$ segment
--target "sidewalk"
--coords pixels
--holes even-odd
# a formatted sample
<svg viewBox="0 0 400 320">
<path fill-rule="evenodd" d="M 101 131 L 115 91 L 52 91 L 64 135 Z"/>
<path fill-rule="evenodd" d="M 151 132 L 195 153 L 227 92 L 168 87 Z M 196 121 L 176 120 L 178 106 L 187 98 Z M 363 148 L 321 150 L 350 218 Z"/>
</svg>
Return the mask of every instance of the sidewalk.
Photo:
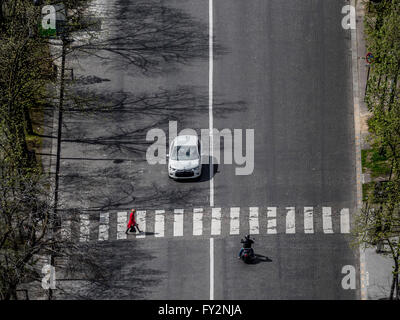
<svg viewBox="0 0 400 320">
<path fill-rule="evenodd" d="M 369 248 L 364 251 L 365 255 L 365 268 L 367 299 L 372 300 L 387 299 L 390 293 L 392 273 L 391 273 L 393 264 L 392 259 L 376 253 L 375 248 Z M 361 149 L 366 149 L 369 147 L 366 139 L 368 135 L 368 131 L 367 120 L 370 114 L 364 101 L 368 72 L 368 65 L 366 62 L 365 57 L 367 53 L 365 40 L 364 37 L 364 15 L 365 9 L 362 1 L 358 0 L 356 8 L 357 16 L 357 45 L 358 67 L 358 72 L 360 116 L 361 144 Z M 367 176 L 362 175 L 363 184 L 369 182 L 370 178 Z"/>
</svg>

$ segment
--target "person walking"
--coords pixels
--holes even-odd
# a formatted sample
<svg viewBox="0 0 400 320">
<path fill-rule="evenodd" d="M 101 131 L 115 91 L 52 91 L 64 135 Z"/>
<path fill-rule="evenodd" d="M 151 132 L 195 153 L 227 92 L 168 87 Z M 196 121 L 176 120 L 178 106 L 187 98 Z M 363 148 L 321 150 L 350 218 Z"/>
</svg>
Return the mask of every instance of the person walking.
<svg viewBox="0 0 400 320">
<path fill-rule="evenodd" d="M 128 234 L 129 231 L 134 231 L 135 227 L 139 233 L 141 232 L 137 223 L 135 219 L 135 215 L 136 211 L 135 209 L 131 209 L 130 217 L 128 222 L 127 229 L 125 233 Z"/>
</svg>

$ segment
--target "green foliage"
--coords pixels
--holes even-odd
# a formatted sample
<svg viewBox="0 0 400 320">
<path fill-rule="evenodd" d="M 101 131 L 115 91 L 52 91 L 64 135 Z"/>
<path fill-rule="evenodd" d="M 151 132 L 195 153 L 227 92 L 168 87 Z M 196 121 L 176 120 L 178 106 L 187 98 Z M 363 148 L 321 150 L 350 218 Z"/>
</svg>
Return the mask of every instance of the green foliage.
<svg viewBox="0 0 400 320">
<path fill-rule="evenodd" d="M 356 242 L 366 247 L 382 244 L 390 249 L 384 252 L 393 258 L 394 264 L 392 288 L 390 298 L 400 299 L 399 279 L 400 245 L 400 104 L 399 100 L 400 46 L 400 0 L 387 0 L 370 7 L 370 11 L 365 15 L 365 28 L 368 50 L 374 54 L 375 60 L 371 67 L 365 100 L 369 110 L 372 115 L 368 122 L 372 143 L 372 149 L 362 151 L 362 161 L 364 172 L 368 169 L 372 178 L 384 177 L 385 181 L 379 182 L 375 181 L 363 186 L 364 207 L 357 217 L 354 232 L 357 238 Z"/>
<path fill-rule="evenodd" d="M 52 193 L 49 189 L 49 178 L 43 175 L 41 167 L 32 151 L 40 148 L 41 140 L 32 130 L 32 114 L 40 112 L 44 105 L 54 98 L 47 88 L 53 79 L 53 59 L 50 55 L 47 40 L 39 35 L 38 23 L 41 17 L 40 7 L 35 7 L 31 0 L 0 0 L 0 299 L 17 299 L 16 292 L 18 285 L 27 281 L 37 280 L 38 275 L 35 267 L 38 257 L 50 254 L 56 245 L 60 245 L 62 241 L 53 228 L 57 221 L 54 216 Z M 67 0 L 62 2 L 72 9 L 87 2 L 82 0 Z"/>
<path fill-rule="evenodd" d="M 380 177 L 389 175 L 391 171 L 391 164 L 388 159 L 385 153 L 380 150 L 376 148 L 374 148 L 367 150 L 362 150 L 362 164 L 364 172 L 367 168 L 372 178 Z"/>
</svg>

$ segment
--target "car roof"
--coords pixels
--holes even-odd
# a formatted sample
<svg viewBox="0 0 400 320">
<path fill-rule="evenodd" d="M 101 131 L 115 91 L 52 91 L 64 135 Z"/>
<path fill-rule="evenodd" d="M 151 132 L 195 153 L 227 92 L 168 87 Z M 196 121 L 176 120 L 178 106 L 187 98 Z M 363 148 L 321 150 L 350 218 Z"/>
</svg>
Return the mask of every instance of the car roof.
<svg viewBox="0 0 400 320">
<path fill-rule="evenodd" d="M 198 139 L 198 137 L 193 135 L 182 135 L 178 136 L 173 140 L 173 144 L 176 146 L 193 146 L 197 145 Z"/>
</svg>

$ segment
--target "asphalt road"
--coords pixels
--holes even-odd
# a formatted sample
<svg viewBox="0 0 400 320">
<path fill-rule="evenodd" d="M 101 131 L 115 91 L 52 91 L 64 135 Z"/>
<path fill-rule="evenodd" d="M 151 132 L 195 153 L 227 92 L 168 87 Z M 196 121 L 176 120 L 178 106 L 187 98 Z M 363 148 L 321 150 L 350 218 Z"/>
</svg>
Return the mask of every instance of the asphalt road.
<svg viewBox="0 0 400 320">
<path fill-rule="evenodd" d="M 226 210 L 237 206 L 246 211 L 250 207 L 278 207 L 278 216 L 284 216 L 286 207 L 296 207 L 296 234 L 286 234 L 283 220 L 278 218 L 278 234 L 262 234 L 256 236 L 255 252 L 266 257 L 265 261 L 249 266 L 236 259 L 241 236 L 248 232 L 248 226 L 240 229 L 240 235 L 221 235 L 214 239 L 214 299 L 359 299 L 359 275 L 357 270 L 357 290 L 344 290 L 341 285 L 343 265 L 352 265 L 359 271 L 358 252 L 349 247 L 350 236 L 339 232 L 338 225 L 334 225 L 334 234 L 306 234 L 302 231 L 303 207 L 315 207 L 315 228 L 321 224 L 320 211 L 323 206 L 333 207 L 334 222 L 338 221 L 339 209 L 348 208 L 354 213 L 356 192 L 351 69 L 350 33 L 341 28 L 341 9 L 348 2 L 340 0 L 279 1 L 275 0 L 214 0 L 214 31 L 215 41 L 213 118 L 216 129 L 254 129 L 254 172 L 247 176 L 236 176 L 234 165 L 219 163 L 213 178 L 214 206 Z M 167 130 L 169 121 L 178 121 L 178 128 L 207 129 L 209 125 L 208 82 L 208 1 L 188 0 L 154 1 L 162 8 L 170 8 L 170 12 L 158 13 L 162 26 L 169 26 L 175 34 L 190 27 L 195 43 L 191 43 L 184 60 L 163 59 L 156 65 L 149 64 L 145 72 L 128 58 L 136 44 L 132 39 L 139 34 L 134 22 L 137 17 L 137 1 L 96 1 L 97 8 L 108 15 L 103 25 L 110 30 L 109 39 L 118 34 L 122 40 L 108 45 L 115 49 L 117 44 L 126 51 L 117 55 L 109 50 L 99 50 L 98 57 L 77 53 L 78 60 L 71 63 L 78 80 L 77 84 L 84 97 L 94 97 L 92 112 L 75 110 L 65 113 L 62 150 L 61 181 L 61 198 L 65 214 L 79 215 L 82 211 L 93 215 L 109 211 L 112 232 L 116 232 L 116 213 L 134 207 L 141 210 L 164 209 L 171 220 L 171 209 L 184 208 L 187 216 L 197 207 L 205 208 L 204 219 L 210 219 L 210 184 L 207 169 L 199 182 L 176 182 L 168 179 L 166 165 L 149 165 L 146 161 L 146 134 L 152 127 Z M 91 238 L 104 268 L 113 271 L 106 291 L 79 289 L 79 296 L 126 299 L 210 299 L 210 236 L 196 237 L 190 234 L 192 220 L 185 220 L 185 232 L 182 238 L 171 237 L 138 239 L 114 240 L 98 243 L 95 236 Z M 186 19 L 191 23 L 185 25 L 179 24 Z M 172 17 L 178 18 L 173 25 Z"/>
</svg>

